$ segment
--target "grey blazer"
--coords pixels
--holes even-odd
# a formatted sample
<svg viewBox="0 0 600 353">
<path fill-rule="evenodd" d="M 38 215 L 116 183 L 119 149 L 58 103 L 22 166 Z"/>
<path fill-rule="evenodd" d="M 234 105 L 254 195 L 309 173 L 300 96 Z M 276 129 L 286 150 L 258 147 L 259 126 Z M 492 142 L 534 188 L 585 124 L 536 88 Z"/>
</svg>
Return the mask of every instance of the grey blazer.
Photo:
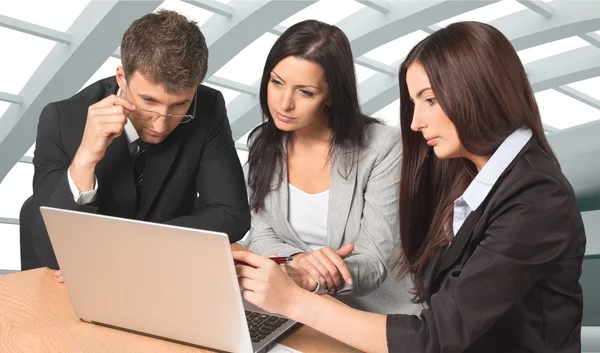
<svg viewBox="0 0 600 353">
<path fill-rule="evenodd" d="M 398 184 L 400 176 L 401 154 L 400 134 L 398 129 L 372 123 L 366 130 L 365 147 L 360 151 L 357 164 L 349 175 L 340 161 L 343 151 L 334 151 L 331 171 L 327 227 L 329 248 L 338 249 L 345 244 L 352 242 L 355 248 L 352 254 L 345 259 L 353 277 L 353 286 L 346 285 L 338 294 L 338 299 L 356 308 L 379 313 L 395 313 L 418 314 L 423 306 L 410 303 L 412 283 L 408 278 L 398 279 L 393 268 L 400 249 L 398 213 Z M 262 255 L 274 254 L 286 256 L 301 252 L 312 252 L 311 248 L 300 238 L 289 223 L 289 214 L 287 163 L 284 163 L 282 184 L 266 196 L 264 210 L 252 213 L 249 241 L 249 250 Z"/>
</svg>

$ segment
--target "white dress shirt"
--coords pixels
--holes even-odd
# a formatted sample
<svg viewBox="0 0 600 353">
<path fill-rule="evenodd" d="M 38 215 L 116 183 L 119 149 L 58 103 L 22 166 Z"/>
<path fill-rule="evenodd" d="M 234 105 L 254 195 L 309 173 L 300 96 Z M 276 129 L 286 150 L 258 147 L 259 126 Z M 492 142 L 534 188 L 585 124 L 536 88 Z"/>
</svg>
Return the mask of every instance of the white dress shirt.
<svg viewBox="0 0 600 353">
<path fill-rule="evenodd" d="M 329 199 L 329 190 L 316 194 L 309 194 L 295 187 L 289 183 L 289 220 L 290 224 L 301 240 L 307 244 L 313 251 L 318 250 L 326 246 L 328 241 L 327 232 L 327 222 Z"/>
<path fill-rule="evenodd" d="M 79 205 L 84 205 L 93 202 L 96 198 L 98 186 L 98 181 L 96 177 L 95 178 L 94 186 L 93 190 L 85 192 L 81 192 L 77 187 L 71 175 L 70 168 L 69 166 L 68 173 L 68 182 L 75 201 Z M 124 131 L 128 144 L 129 148 L 129 152 L 132 157 L 137 153 L 138 145 L 133 142 L 137 141 L 140 138 L 135 128 L 129 119 L 127 119 L 127 123 L 124 127 Z M 119 89 L 116 95 L 120 96 L 121 90 Z"/>
<path fill-rule="evenodd" d="M 506 138 L 461 196 L 454 201 L 453 233 L 455 237 L 470 213 L 478 208 L 487 196 L 498 179 L 532 137 L 532 131 L 529 129 L 518 129 Z"/>
</svg>

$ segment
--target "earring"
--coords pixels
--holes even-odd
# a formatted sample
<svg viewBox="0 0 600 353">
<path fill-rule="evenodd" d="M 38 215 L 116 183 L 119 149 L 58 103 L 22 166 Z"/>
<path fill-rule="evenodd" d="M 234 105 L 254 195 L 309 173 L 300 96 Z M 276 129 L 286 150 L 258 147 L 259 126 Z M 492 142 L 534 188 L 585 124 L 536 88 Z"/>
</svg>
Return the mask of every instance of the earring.
<svg viewBox="0 0 600 353">
<path fill-rule="evenodd" d="M 331 108 L 331 103 L 327 103 L 326 106 L 327 108 Z"/>
</svg>

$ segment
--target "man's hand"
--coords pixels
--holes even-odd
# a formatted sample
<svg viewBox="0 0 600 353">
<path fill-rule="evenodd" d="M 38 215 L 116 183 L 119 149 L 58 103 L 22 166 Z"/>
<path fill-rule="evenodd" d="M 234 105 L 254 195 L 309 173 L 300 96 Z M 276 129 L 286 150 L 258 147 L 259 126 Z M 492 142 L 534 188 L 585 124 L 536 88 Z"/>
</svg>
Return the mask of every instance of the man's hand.
<svg viewBox="0 0 600 353">
<path fill-rule="evenodd" d="M 77 187 L 82 192 L 90 191 L 94 189 L 95 175 L 95 167 L 104 156 L 107 148 L 114 139 L 122 134 L 124 127 L 127 122 L 127 117 L 135 110 L 135 106 L 130 102 L 116 95 L 111 95 L 89 107 L 85 128 L 81 143 L 70 167 L 71 172 L 71 176 Z"/>
<path fill-rule="evenodd" d="M 343 259 L 351 254 L 354 249 L 354 245 L 351 243 L 345 245 L 336 251 L 326 247 L 311 253 L 305 253 L 294 255 L 294 260 L 291 265 L 297 268 L 306 270 L 312 277 L 326 283 L 330 294 L 334 294 L 343 287 L 343 280 L 350 285 L 352 285 L 352 277 L 348 268 Z"/>
<path fill-rule="evenodd" d="M 57 271 L 56 270 L 54 274 L 56 278 L 59 283 L 64 283 L 64 279 L 60 270 Z"/>
</svg>

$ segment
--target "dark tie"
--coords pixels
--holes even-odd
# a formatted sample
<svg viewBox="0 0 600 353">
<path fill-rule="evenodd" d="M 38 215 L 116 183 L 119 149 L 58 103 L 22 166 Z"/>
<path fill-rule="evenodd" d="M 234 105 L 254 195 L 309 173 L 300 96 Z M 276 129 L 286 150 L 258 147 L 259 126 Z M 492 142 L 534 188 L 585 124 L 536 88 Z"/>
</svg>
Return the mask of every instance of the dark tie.
<svg viewBox="0 0 600 353">
<path fill-rule="evenodd" d="M 139 148 L 134 157 L 134 180 L 137 194 L 138 204 L 139 206 L 139 202 L 141 193 L 141 188 L 143 184 L 145 164 L 147 155 L 147 152 L 149 145 L 139 139 L 136 142 Z"/>
</svg>

